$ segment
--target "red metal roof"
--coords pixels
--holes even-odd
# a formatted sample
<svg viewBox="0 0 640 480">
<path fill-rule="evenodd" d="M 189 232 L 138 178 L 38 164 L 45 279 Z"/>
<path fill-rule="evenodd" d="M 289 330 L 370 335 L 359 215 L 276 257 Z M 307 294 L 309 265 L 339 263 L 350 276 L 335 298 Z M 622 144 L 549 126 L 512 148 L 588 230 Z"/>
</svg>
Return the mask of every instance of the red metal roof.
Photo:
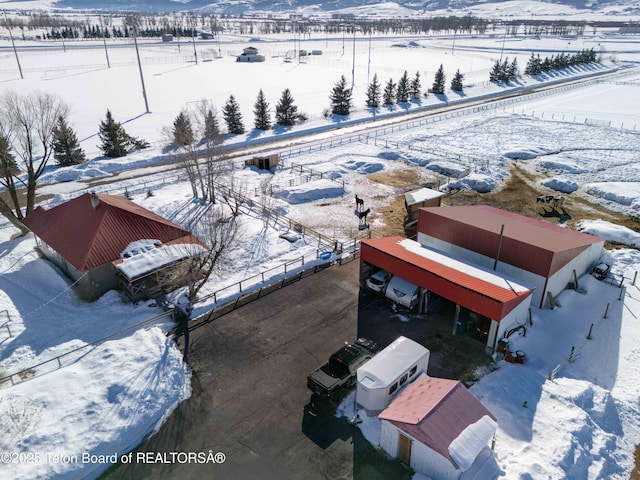
<svg viewBox="0 0 640 480">
<path fill-rule="evenodd" d="M 420 209 L 418 225 L 418 231 L 427 235 L 463 248 L 494 258 L 498 250 L 501 229 L 504 224 L 503 238 L 499 257 L 500 261 L 546 277 L 551 276 L 593 243 L 605 242 L 602 238 L 485 205 L 441 207 L 429 207 Z"/>
<path fill-rule="evenodd" d="M 97 194 L 99 203 L 94 209 L 89 192 L 81 196 L 50 209 L 38 207 L 24 220 L 24 224 L 36 235 L 79 271 L 84 271 L 119 259 L 122 251 L 132 242 L 143 239 L 156 239 L 165 244 L 186 237 L 192 237 L 191 233 L 121 196 Z"/>
<path fill-rule="evenodd" d="M 426 445 L 456 465 L 449 454 L 449 446 L 467 427 L 479 421 L 482 417 L 487 416 L 496 421 L 495 417 L 458 381 L 422 375 L 406 388 L 391 404 L 387 409 L 380 413 L 379 418 L 388 421 L 417 440 Z"/>
<path fill-rule="evenodd" d="M 482 268 L 465 263 L 421 246 L 418 242 L 396 236 L 364 240 L 361 243 L 361 259 L 445 298 L 473 311 L 499 322 L 503 318 L 514 308 L 531 295 L 532 291 L 513 281 L 506 280 L 501 276 Z"/>
</svg>

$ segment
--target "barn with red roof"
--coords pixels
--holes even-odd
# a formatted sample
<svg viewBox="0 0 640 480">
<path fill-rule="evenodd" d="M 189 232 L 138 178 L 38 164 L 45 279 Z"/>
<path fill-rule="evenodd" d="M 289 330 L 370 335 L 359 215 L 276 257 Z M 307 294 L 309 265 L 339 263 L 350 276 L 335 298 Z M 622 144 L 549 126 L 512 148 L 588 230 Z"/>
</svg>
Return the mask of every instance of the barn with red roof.
<svg viewBox="0 0 640 480">
<path fill-rule="evenodd" d="M 131 288 L 136 281 L 140 287 L 140 280 L 158 269 L 167 267 L 185 258 L 189 249 L 177 249 L 175 245 L 192 245 L 200 251 L 207 246 L 185 229 L 121 196 L 87 193 L 50 209 L 40 206 L 27 216 L 23 223 L 35 234 L 39 250 L 80 286 L 80 291 L 89 298 L 94 298 L 122 284 Z M 163 255 L 158 255 L 157 250 L 171 245 L 175 247 L 163 249 Z M 162 261 L 150 259 L 154 256 L 162 257 Z M 137 294 L 143 293 L 138 287 Z"/>
<path fill-rule="evenodd" d="M 513 326 L 527 323 L 530 305 L 542 306 L 545 300 L 558 294 L 597 263 L 603 249 L 604 239 L 487 206 L 468 206 L 464 207 L 428 207 L 419 209 L 417 241 L 396 237 L 368 239 L 361 242 L 361 279 L 363 283 L 372 274 L 381 269 L 393 275 L 389 285 L 393 285 L 393 278 L 400 278 L 417 288 L 419 301 L 412 308 L 419 314 L 428 314 L 429 304 L 433 299 L 443 299 L 456 305 L 452 323 L 452 333 L 456 334 L 459 326 L 466 330 L 467 322 L 471 325 L 477 337 L 485 341 L 488 349 L 495 350 L 497 343 Z M 394 300 L 387 287 L 386 294 L 389 299 Z"/>
<path fill-rule="evenodd" d="M 603 250 L 604 239 L 547 222 L 527 217 L 485 205 L 437 208 L 422 208 L 419 213 L 417 241 L 423 245 L 453 255 L 518 279 L 533 289 L 532 304 L 544 307 L 550 292 L 553 297 L 566 288 L 568 284 L 586 272 L 597 263 Z"/>
</svg>

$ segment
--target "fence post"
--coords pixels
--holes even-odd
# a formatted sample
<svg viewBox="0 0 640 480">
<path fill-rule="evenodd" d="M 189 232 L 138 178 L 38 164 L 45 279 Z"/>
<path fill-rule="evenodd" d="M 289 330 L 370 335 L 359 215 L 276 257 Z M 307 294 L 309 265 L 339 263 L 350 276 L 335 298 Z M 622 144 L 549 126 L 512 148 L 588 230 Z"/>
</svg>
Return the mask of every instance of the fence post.
<svg viewBox="0 0 640 480">
<path fill-rule="evenodd" d="M 606 319 L 607 317 L 609 306 L 610 305 L 608 302 L 607 304 L 603 318 Z"/>
<path fill-rule="evenodd" d="M 619 300 L 621 300 L 625 292 L 626 288 L 626 287 L 622 286 L 624 287 L 620 288 L 620 293 L 618 299 Z"/>
<path fill-rule="evenodd" d="M 574 359 L 575 347 L 576 346 L 572 346 L 571 349 L 569 357 L 569 363 L 572 363 Z"/>
<path fill-rule="evenodd" d="M 588 331 L 587 339 L 591 339 L 592 337 L 592 330 L 594 325 L 593 322 L 590 326 L 589 333 Z"/>
</svg>

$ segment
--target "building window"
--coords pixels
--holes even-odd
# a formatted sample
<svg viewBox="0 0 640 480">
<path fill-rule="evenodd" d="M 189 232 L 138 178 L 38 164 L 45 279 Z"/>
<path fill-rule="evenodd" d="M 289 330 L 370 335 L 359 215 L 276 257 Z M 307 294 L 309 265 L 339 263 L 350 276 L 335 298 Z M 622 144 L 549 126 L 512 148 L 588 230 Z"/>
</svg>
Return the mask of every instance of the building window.
<svg viewBox="0 0 640 480">
<path fill-rule="evenodd" d="M 406 382 L 408 378 L 408 374 L 405 373 L 400 379 L 399 381 L 399 385 L 401 386 Z"/>
<path fill-rule="evenodd" d="M 416 374 L 417 370 L 417 365 L 413 366 L 409 373 L 409 376 L 412 376 Z"/>
<path fill-rule="evenodd" d="M 398 383 L 396 382 L 390 387 L 389 391 L 389 395 L 393 395 L 393 393 L 397 390 L 398 386 Z"/>
</svg>

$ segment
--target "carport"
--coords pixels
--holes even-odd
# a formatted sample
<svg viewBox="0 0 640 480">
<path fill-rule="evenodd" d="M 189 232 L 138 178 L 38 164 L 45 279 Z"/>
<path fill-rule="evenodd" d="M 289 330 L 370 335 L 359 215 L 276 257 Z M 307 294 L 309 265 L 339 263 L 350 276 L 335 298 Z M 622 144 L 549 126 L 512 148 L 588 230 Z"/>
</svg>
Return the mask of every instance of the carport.
<svg viewBox="0 0 640 480">
<path fill-rule="evenodd" d="M 532 290 L 490 270 L 422 246 L 418 242 L 398 236 L 363 240 L 361 244 L 361 283 L 374 267 L 381 268 L 421 287 L 424 292 L 429 292 L 452 302 L 456 305 L 454 317 L 452 321 L 452 333 L 456 334 L 461 307 L 490 320 L 490 326 L 487 333 L 487 347 L 495 351 L 497 340 L 507 328 L 517 323 L 524 323 L 527 317 Z M 428 295 L 423 295 L 423 301 L 420 306 L 420 312 L 428 311 Z"/>
</svg>

